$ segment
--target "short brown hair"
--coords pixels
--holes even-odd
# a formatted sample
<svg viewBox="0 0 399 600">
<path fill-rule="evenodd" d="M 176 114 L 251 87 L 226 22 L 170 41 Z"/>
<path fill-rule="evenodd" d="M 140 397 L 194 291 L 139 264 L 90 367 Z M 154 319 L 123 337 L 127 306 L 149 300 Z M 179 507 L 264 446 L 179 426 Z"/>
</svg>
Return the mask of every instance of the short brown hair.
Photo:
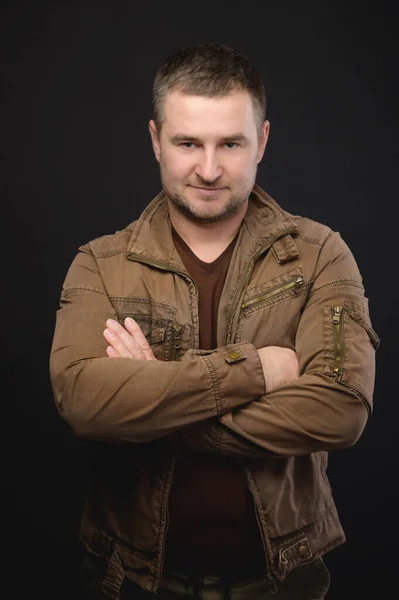
<svg viewBox="0 0 399 600">
<path fill-rule="evenodd" d="M 205 44 L 200 44 L 185 48 L 168 58 L 156 73 L 153 85 L 153 119 L 160 134 L 163 118 L 163 103 L 168 93 L 178 90 L 189 95 L 197 95 L 210 97 L 223 96 L 237 90 L 244 90 L 249 92 L 253 103 L 258 134 L 266 116 L 266 96 L 263 82 L 256 68 L 249 61 L 246 56 L 223 44 L 214 42 Z"/>
</svg>

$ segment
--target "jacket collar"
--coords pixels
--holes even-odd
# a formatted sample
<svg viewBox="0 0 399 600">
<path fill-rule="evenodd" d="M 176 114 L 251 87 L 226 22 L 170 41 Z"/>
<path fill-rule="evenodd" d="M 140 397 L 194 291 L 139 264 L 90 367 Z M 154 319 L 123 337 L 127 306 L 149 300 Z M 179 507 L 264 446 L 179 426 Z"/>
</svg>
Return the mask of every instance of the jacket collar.
<svg viewBox="0 0 399 600">
<path fill-rule="evenodd" d="M 161 191 L 150 203 L 145 209 L 138 220 L 132 226 L 132 233 L 127 250 L 129 254 L 145 261 L 160 263 L 166 268 L 168 267 L 185 271 L 179 255 L 175 248 L 172 237 L 172 229 L 165 192 Z M 255 254 L 269 239 L 281 237 L 286 232 L 293 234 L 298 233 L 298 228 L 292 217 L 279 206 L 262 188 L 255 184 L 249 198 L 248 209 L 241 226 L 242 231 L 240 237 L 243 242 L 246 237 L 248 253 Z"/>
</svg>

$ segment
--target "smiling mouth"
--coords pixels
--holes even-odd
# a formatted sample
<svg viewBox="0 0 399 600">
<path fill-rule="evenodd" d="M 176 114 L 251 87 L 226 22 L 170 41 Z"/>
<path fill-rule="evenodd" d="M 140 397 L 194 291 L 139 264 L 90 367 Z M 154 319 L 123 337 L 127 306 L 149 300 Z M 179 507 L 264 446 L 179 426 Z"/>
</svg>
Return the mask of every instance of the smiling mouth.
<svg viewBox="0 0 399 600">
<path fill-rule="evenodd" d="M 203 191 L 220 191 L 226 188 L 211 188 L 196 186 L 191 186 L 195 189 L 197 189 Z"/>
</svg>

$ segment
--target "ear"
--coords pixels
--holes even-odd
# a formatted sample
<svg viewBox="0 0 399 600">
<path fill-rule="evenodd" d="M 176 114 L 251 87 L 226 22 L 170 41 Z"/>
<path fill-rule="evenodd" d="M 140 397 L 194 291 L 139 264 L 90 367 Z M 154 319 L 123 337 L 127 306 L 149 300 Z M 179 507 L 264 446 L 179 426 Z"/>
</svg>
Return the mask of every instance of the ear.
<svg viewBox="0 0 399 600">
<path fill-rule="evenodd" d="M 155 156 L 157 161 L 159 162 L 160 160 L 160 143 L 158 131 L 154 121 L 150 119 L 149 124 L 149 131 L 151 136 L 152 144 Z"/>
<path fill-rule="evenodd" d="M 270 131 L 270 122 L 266 120 L 263 125 L 260 133 L 259 138 L 257 158 L 257 163 L 259 164 L 263 157 L 264 152 L 266 147 Z"/>
</svg>

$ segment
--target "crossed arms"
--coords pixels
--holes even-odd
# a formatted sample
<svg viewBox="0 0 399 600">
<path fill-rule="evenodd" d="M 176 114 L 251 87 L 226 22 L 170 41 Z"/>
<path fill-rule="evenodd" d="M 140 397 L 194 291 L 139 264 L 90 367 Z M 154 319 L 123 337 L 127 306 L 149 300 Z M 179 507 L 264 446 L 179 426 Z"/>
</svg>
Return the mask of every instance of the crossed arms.
<svg viewBox="0 0 399 600">
<path fill-rule="evenodd" d="M 374 349 L 366 301 L 360 283 L 361 279 L 352 255 L 340 238 L 331 235 L 321 252 L 313 287 L 301 316 L 296 337 L 295 351 L 275 346 L 257 349 L 249 341 L 209 351 L 188 350 L 180 361 L 155 361 L 136 324 L 106 325 L 115 337 L 103 332 L 103 324 L 116 317 L 104 287 L 95 258 L 90 251 L 80 252 L 75 259 L 65 281 L 50 358 L 50 375 L 58 410 L 77 434 L 83 437 L 120 442 L 145 443 L 167 435 L 171 443 L 190 450 L 217 452 L 236 457 L 291 456 L 352 446 L 361 435 L 371 410 L 374 381 Z M 347 337 L 344 368 L 338 377 L 329 364 L 331 338 L 325 319 L 330 307 L 344 306 L 343 328 Z M 228 357 L 232 350 L 240 355 L 240 360 L 232 363 Z"/>
</svg>

